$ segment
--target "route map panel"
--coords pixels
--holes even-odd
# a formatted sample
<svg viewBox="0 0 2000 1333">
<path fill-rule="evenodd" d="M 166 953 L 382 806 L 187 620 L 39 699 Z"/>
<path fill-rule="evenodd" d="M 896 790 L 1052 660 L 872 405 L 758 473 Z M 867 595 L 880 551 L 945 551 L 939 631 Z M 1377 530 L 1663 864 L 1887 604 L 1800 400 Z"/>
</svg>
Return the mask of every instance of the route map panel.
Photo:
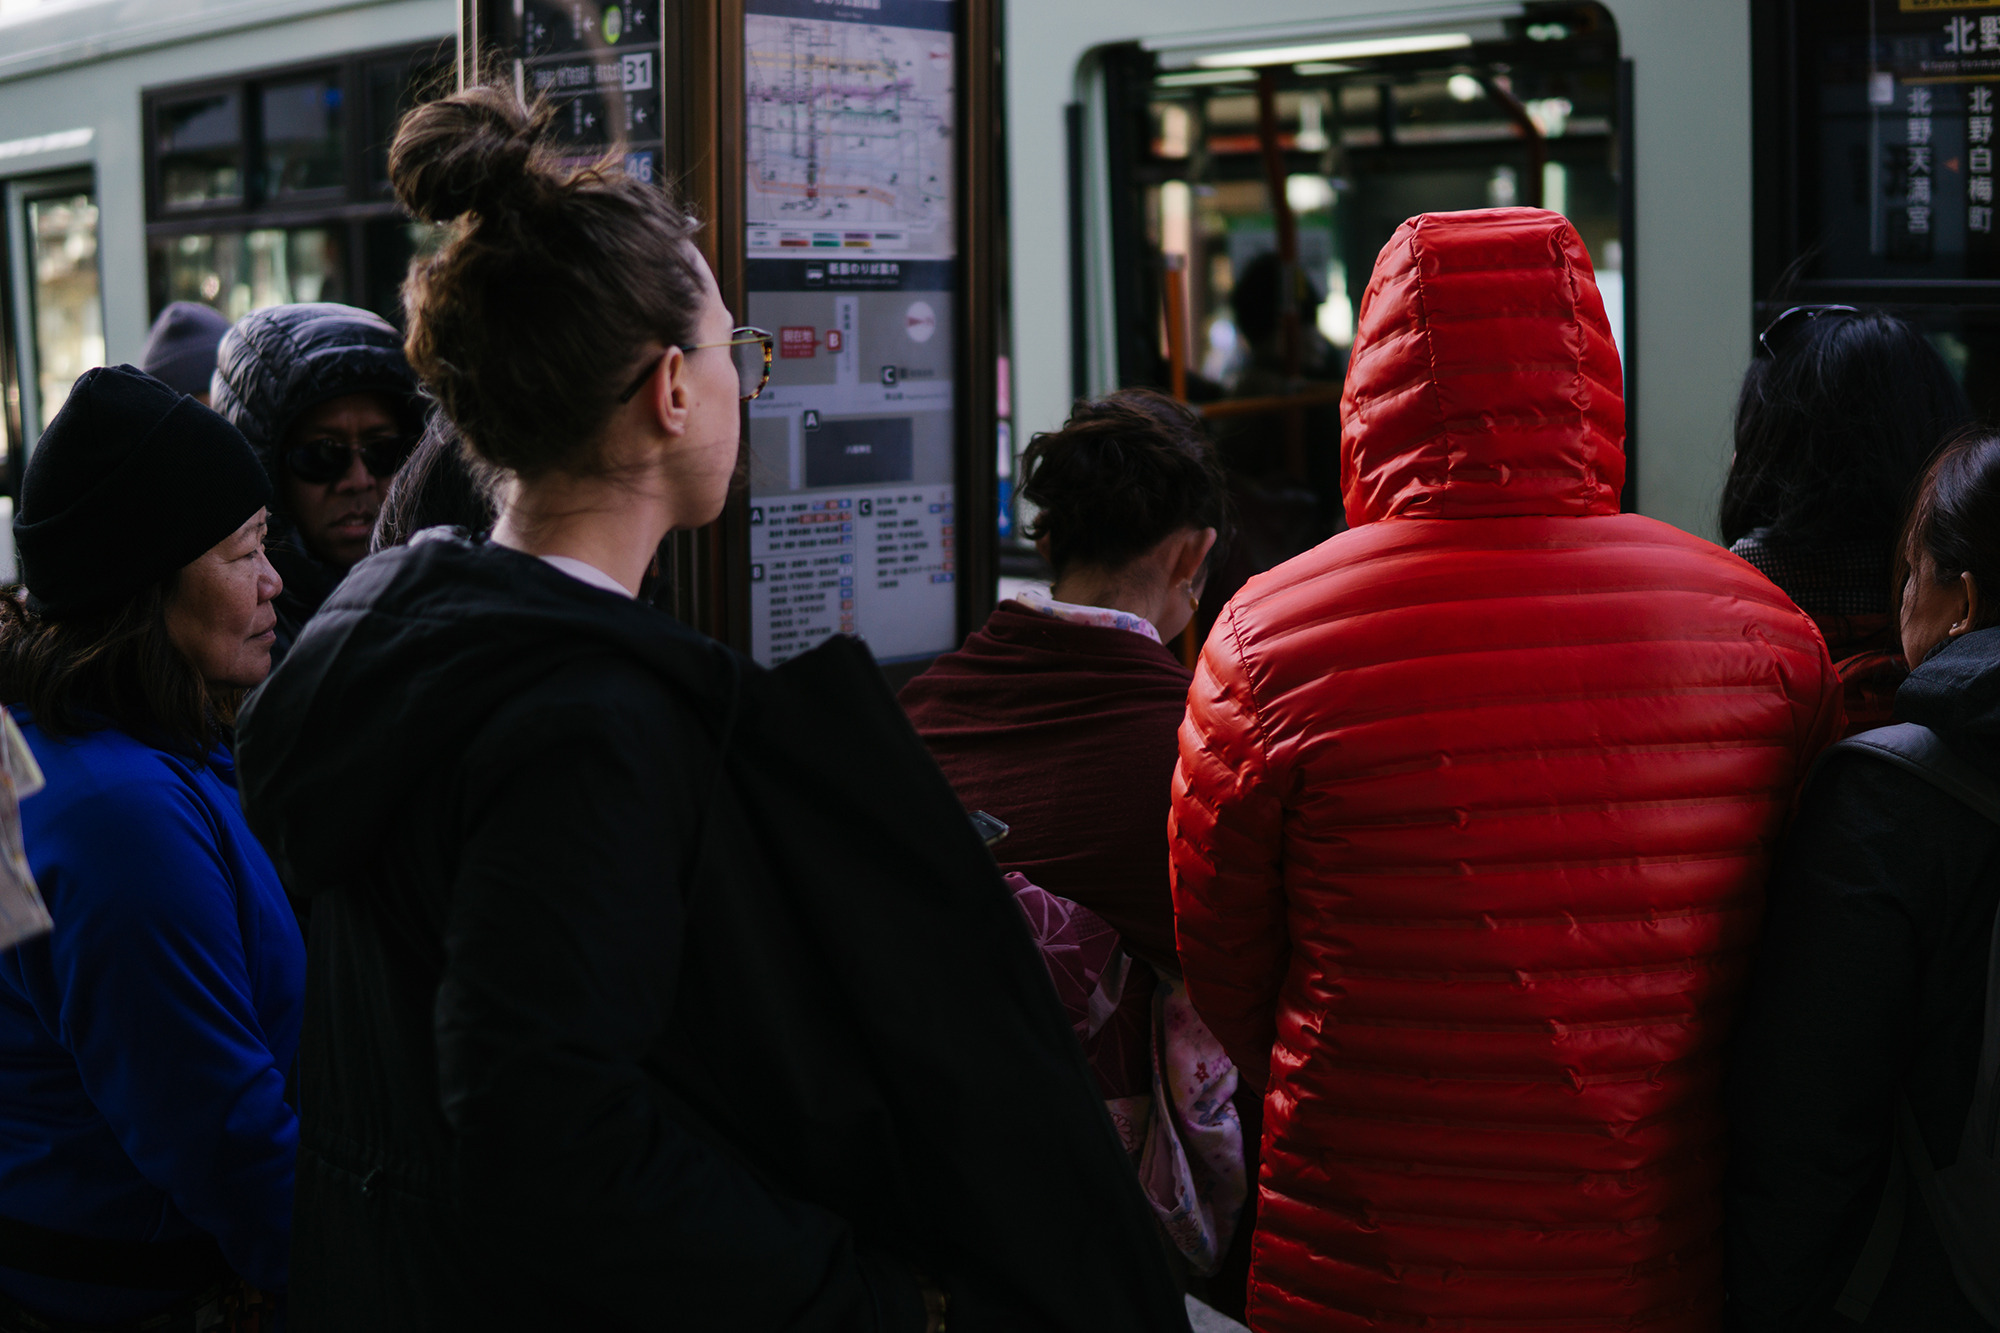
<svg viewBox="0 0 2000 1333">
<path fill-rule="evenodd" d="M 752 652 L 764 664 L 783 662 L 838 632 L 861 636 L 881 662 L 917 660 L 955 647 L 958 574 L 954 456 L 957 281 L 955 197 L 955 0 L 747 0 L 745 26 L 747 318 L 778 340 L 770 384 L 750 408 L 750 539 Z"/>
<path fill-rule="evenodd" d="M 953 216 L 955 141 L 955 5 L 948 0 L 883 0 L 873 6 L 793 0 L 749 0 L 745 23 L 746 209 L 749 254 L 757 258 L 828 247 L 943 259 L 954 254 Z"/>
</svg>

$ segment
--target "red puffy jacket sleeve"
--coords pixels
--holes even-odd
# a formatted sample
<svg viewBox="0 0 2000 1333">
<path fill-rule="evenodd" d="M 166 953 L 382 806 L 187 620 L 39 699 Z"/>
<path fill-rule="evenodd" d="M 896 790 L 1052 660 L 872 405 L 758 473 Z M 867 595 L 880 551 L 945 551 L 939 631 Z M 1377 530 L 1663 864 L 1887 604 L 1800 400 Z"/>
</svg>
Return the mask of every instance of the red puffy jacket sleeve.
<svg viewBox="0 0 2000 1333">
<path fill-rule="evenodd" d="M 1207 641 L 1198 665 L 1181 731 L 1169 829 L 1178 952 L 1193 1003 L 1247 1080 L 1260 1089 L 1267 1085 L 1277 1004 L 1290 953 L 1282 875 L 1281 831 L 1283 811 L 1251 678 L 1231 606 Z"/>
</svg>

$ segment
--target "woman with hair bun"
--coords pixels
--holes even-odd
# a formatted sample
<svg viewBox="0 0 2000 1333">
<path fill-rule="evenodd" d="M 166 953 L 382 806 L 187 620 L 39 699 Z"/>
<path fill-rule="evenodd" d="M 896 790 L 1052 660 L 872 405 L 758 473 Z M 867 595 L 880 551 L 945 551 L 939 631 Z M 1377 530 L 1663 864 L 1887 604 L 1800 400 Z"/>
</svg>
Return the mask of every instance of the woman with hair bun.
<svg viewBox="0 0 2000 1333">
<path fill-rule="evenodd" d="M 543 142 L 547 116 L 504 87 L 476 87 L 409 112 L 391 146 L 391 179 L 404 206 L 451 231 L 406 280 L 407 352 L 498 505 L 489 537 L 435 527 L 358 565 L 246 710 L 239 731 L 246 814 L 314 912 L 299 1074 L 301 1117 L 291 1314 L 294 1330 L 714 1329 L 742 1333 L 937 1333 L 980 1328 L 1145 1330 L 1175 1327 L 1179 1301 L 1072 1046 L 1021 938 L 982 947 L 972 925 L 1012 910 L 992 866 L 859 647 L 841 640 L 767 673 L 637 598 L 665 534 L 717 519 L 738 458 L 741 402 L 759 393 L 758 330 L 735 329 L 688 220 L 664 191 L 605 164 L 575 169 Z M 838 777 L 801 792 L 789 777 L 835 743 L 846 745 Z M 921 849 L 899 840 L 905 824 L 932 831 Z M 810 692 L 831 675 L 846 694 Z M 1070 1081 L 1033 1077 L 1054 1062 Z"/>
<path fill-rule="evenodd" d="M 1022 892 L 1045 891 L 1088 937 L 1104 922 L 1132 962 L 1122 980 L 1097 995 L 1117 1010 L 1083 1035 L 1099 1088 L 1136 1159 L 1171 1111 L 1155 1103 L 1152 1036 L 1172 1015 L 1195 1021 L 1171 981 L 1179 976 L 1166 830 L 1177 745 L 1191 674 L 1171 648 L 1199 609 L 1202 590 L 1227 530 L 1227 482 L 1198 417 L 1183 405 L 1150 390 L 1125 390 L 1077 406 L 1062 430 L 1038 436 L 1023 454 L 1023 497 L 1039 511 L 1028 531 L 1056 576 L 1047 593 L 1034 588 L 998 605 L 982 628 L 905 687 L 899 699 L 965 806 L 997 817 L 1011 829 L 994 853 Z M 1218 1186 L 1205 1191 L 1212 1205 L 1192 1235 L 1167 1203 L 1162 1218 L 1198 1276 L 1215 1273 L 1235 1227 L 1243 1173 L 1240 1140 Z M 1242 1271 L 1231 1294 L 1226 1277 L 1199 1292 L 1227 1313 L 1242 1311 Z M 1156 979 L 1168 978 L 1166 1008 L 1155 1018 Z M 1229 1068 L 1217 1048 L 1211 1067 Z M 1225 1090 L 1210 1110 L 1228 1106 Z"/>
<path fill-rule="evenodd" d="M 978 632 L 903 688 L 900 700 L 968 809 L 984 809 L 1012 828 L 997 852 L 1003 867 L 1091 910 L 1115 927 L 1135 957 L 1170 973 L 1178 972 L 1164 830 L 1179 727 L 1191 674 L 1170 647 L 1195 615 L 1214 551 L 1226 529 L 1226 481 L 1197 416 L 1175 401 L 1149 390 L 1127 390 L 1078 405 L 1062 430 L 1034 438 L 1023 456 L 1023 497 L 1039 511 L 1028 531 L 1056 576 L 1047 594 L 1034 589 L 1000 604 Z"/>
<path fill-rule="evenodd" d="M 405 288 L 410 360 L 501 490 L 490 542 L 435 535 L 383 555 L 347 581 L 243 720 L 246 810 L 315 912 L 300 1078 L 303 1104 L 293 1317 L 299 1330 L 573 1327 L 846 1328 L 922 1333 L 928 1299 L 908 1270 L 885 1256 L 862 1255 L 840 1217 L 782 1194 L 687 1122 L 658 1078 L 686 917 L 676 879 L 688 870 L 715 758 L 702 715 L 722 707 L 728 667 L 708 645 L 634 599 L 660 540 L 718 516 L 737 456 L 740 386 L 730 318 L 686 219 L 658 189 L 605 170 L 566 171 L 539 144 L 540 124 L 510 91 L 480 87 L 411 112 L 394 141 L 390 171 L 400 199 L 416 216 L 454 228 L 439 254 L 414 268 Z M 710 1285 L 673 1289 L 681 1269 L 707 1270 Z"/>
</svg>

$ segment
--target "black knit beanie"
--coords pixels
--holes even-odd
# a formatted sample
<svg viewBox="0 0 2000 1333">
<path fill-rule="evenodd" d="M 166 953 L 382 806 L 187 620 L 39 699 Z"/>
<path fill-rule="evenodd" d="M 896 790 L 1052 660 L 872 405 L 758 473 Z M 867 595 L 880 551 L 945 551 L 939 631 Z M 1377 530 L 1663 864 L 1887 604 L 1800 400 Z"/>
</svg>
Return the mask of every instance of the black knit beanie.
<svg viewBox="0 0 2000 1333">
<path fill-rule="evenodd" d="M 230 535 L 271 499 L 271 483 L 242 434 L 211 410 L 129 365 L 91 369 L 82 376 L 28 458 L 13 529 L 29 610 L 54 620 L 104 610 L 162 581 Z"/>
</svg>

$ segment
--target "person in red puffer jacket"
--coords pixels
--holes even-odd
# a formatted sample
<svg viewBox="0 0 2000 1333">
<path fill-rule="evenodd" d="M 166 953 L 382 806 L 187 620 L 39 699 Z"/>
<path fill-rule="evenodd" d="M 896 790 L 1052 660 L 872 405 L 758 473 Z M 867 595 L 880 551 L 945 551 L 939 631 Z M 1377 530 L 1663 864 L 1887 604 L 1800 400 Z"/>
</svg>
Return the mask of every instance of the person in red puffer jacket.
<svg viewBox="0 0 2000 1333">
<path fill-rule="evenodd" d="M 1247 1078 L 1264 1084 L 1266 1120 L 1248 1321 L 1260 1333 L 1406 1328 L 1694 1331 L 1721 1325 L 1721 1049 L 1751 954 L 1771 852 L 1809 765 L 1842 724 L 1841 688 L 1814 624 L 1752 568 L 1709 543 L 1619 508 L 1624 471 L 1621 371 L 1585 248 L 1561 215 L 1519 208 L 1414 217 L 1383 249 L 1364 299 L 1342 407 L 1343 493 L 1351 529 L 1245 585 L 1208 638 L 1189 697 L 1170 819 L 1178 949 L 1194 1004 Z"/>
</svg>

